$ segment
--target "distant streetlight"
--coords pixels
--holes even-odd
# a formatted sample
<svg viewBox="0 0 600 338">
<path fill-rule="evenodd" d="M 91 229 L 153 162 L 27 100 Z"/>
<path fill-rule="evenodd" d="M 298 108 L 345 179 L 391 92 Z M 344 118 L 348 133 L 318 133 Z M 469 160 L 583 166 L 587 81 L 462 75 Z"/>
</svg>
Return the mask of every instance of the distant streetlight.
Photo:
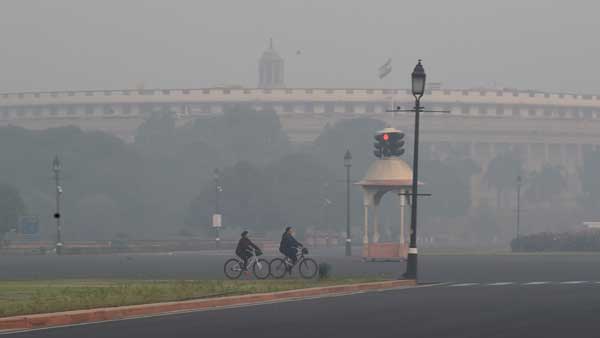
<svg viewBox="0 0 600 338">
<path fill-rule="evenodd" d="M 346 237 L 345 252 L 346 256 L 351 256 L 352 254 L 351 238 L 350 215 L 350 172 L 352 156 L 349 150 L 347 150 L 344 156 L 344 165 L 346 169 Z"/>
<path fill-rule="evenodd" d="M 516 199 L 517 204 L 516 217 L 516 244 L 517 251 L 520 251 L 521 247 L 520 236 L 520 193 L 522 181 L 522 177 L 519 175 L 517 178 L 517 192 L 516 196 L 517 200 Z"/>
<path fill-rule="evenodd" d="M 56 210 L 54 216 L 56 220 L 57 232 L 56 245 L 55 243 L 56 252 L 58 255 L 62 254 L 62 249 L 63 245 L 61 235 L 61 223 L 60 202 L 60 198 L 62 194 L 63 190 L 60 184 L 60 174 L 62 166 L 59 158 L 57 154 L 53 159 L 52 168 L 55 180 L 56 196 Z"/>
<path fill-rule="evenodd" d="M 220 173 L 219 169 L 214 169 L 213 175 L 215 186 L 215 209 L 213 217 L 213 227 L 215 228 L 216 232 L 215 244 L 217 249 L 220 247 L 220 236 L 221 218 L 219 201 L 220 195 L 222 188 L 220 184 Z"/>
</svg>

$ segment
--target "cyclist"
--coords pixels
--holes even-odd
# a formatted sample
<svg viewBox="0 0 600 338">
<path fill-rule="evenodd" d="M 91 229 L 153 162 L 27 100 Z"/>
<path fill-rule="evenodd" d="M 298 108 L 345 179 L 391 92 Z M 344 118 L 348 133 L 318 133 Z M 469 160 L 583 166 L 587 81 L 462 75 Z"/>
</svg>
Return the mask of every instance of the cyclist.
<svg viewBox="0 0 600 338">
<path fill-rule="evenodd" d="M 281 239 L 279 251 L 287 257 L 291 261 L 292 265 L 296 264 L 298 248 L 303 248 L 303 245 L 299 242 L 293 236 L 295 232 L 293 228 L 288 226 L 286 227 Z"/>
<path fill-rule="evenodd" d="M 247 267 L 248 260 L 252 255 L 251 250 L 254 249 L 257 256 L 263 253 L 262 252 L 261 249 L 251 241 L 248 237 L 248 231 L 244 231 L 241 233 L 241 237 L 238 243 L 236 250 L 236 255 L 243 260 L 243 265 L 242 269 L 246 271 Z"/>
</svg>

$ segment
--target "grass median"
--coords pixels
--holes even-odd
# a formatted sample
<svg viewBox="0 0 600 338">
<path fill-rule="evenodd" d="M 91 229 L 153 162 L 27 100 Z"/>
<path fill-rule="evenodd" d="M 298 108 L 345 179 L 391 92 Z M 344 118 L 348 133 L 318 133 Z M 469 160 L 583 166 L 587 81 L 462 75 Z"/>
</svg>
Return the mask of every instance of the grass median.
<svg viewBox="0 0 600 338">
<path fill-rule="evenodd" d="M 223 280 L 165 280 L 155 281 L 103 280 L 53 280 L 31 281 L 0 281 L 0 317 L 96 308 L 197 299 L 215 297 L 281 291 L 314 287 L 381 281 L 385 279 L 378 277 L 363 277 L 359 278 L 333 278 L 321 281 L 310 281 L 293 279 L 277 280 L 239 280 L 235 281 Z"/>
</svg>

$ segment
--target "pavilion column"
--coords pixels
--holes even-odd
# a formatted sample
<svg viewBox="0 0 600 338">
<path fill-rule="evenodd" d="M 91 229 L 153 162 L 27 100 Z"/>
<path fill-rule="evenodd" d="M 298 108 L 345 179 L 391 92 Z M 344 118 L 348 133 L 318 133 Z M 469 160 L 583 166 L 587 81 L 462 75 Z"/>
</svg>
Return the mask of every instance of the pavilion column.
<svg viewBox="0 0 600 338">
<path fill-rule="evenodd" d="M 405 190 L 401 190 L 401 195 L 399 195 L 400 215 L 400 243 L 402 246 L 405 242 L 405 214 L 406 196 L 402 194 L 406 193 L 405 192 Z"/>
<path fill-rule="evenodd" d="M 379 203 L 376 199 L 373 204 L 373 233 L 372 242 L 374 243 L 378 243 L 380 238 L 379 227 L 378 207 Z"/>
<path fill-rule="evenodd" d="M 364 205 L 364 215 L 363 234 L 363 243 L 364 245 L 368 245 L 369 241 L 368 232 L 369 214 L 368 216 L 369 210 L 369 206 L 366 202 Z"/>
</svg>

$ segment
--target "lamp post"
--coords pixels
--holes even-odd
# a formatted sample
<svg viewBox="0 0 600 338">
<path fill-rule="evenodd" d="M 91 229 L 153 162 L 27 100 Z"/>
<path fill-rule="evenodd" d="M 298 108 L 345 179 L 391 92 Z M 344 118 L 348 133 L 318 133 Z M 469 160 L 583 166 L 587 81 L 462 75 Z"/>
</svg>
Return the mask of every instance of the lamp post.
<svg viewBox="0 0 600 338">
<path fill-rule="evenodd" d="M 347 150 L 344 156 L 344 165 L 346 169 L 346 232 L 345 255 L 350 257 L 352 254 L 351 239 L 350 216 L 350 172 L 352 156 L 349 150 Z"/>
<path fill-rule="evenodd" d="M 215 244 L 217 249 L 220 247 L 220 232 L 221 222 L 220 207 L 219 203 L 220 193 L 222 190 L 220 183 L 220 173 L 219 169 L 214 169 L 213 175 L 215 186 L 215 209 L 213 217 L 213 226 L 216 232 Z"/>
<path fill-rule="evenodd" d="M 61 163 L 57 154 L 53 159 L 52 168 L 55 180 L 56 196 L 56 210 L 54 216 L 56 220 L 57 231 L 56 244 L 55 243 L 56 252 L 59 256 L 62 252 L 63 245 L 61 235 L 61 224 L 60 201 L 60 197 L 62 193 L 62 188 L 60 185 L 60 179 Z"/>
<path fill-rule="evenodd" d="M 418 168 L 419 160 L 418 156 L 419 146 L 419 119 L 422 109 L 420 105 L 420 99 L 424 94 L 425 88 L 426 75 L 420 59 L 411 74 L 412 84 L 412 93 L 415 99 L 415 105 L 414 109 L 415 115 L 414 138 L 413 153 L 413 165 L 411 214 L 410 235 L 410 241 L 407 260 L 407 267 L 403 277 L 410 279 L 417 279 L 417 259 L 418 255 L 417 244 L 417 218 L 418 186 Z"/>
<path fill-rule="evenodd" d="M 517 193 L 516 200 L 517 204 L 516 217 L 516 233 L 517 251 L 520 251 L 521 246 L 520 239 L 520 193 L 522 181 L 520 174 L 517 178 Z"/>
</svg>

